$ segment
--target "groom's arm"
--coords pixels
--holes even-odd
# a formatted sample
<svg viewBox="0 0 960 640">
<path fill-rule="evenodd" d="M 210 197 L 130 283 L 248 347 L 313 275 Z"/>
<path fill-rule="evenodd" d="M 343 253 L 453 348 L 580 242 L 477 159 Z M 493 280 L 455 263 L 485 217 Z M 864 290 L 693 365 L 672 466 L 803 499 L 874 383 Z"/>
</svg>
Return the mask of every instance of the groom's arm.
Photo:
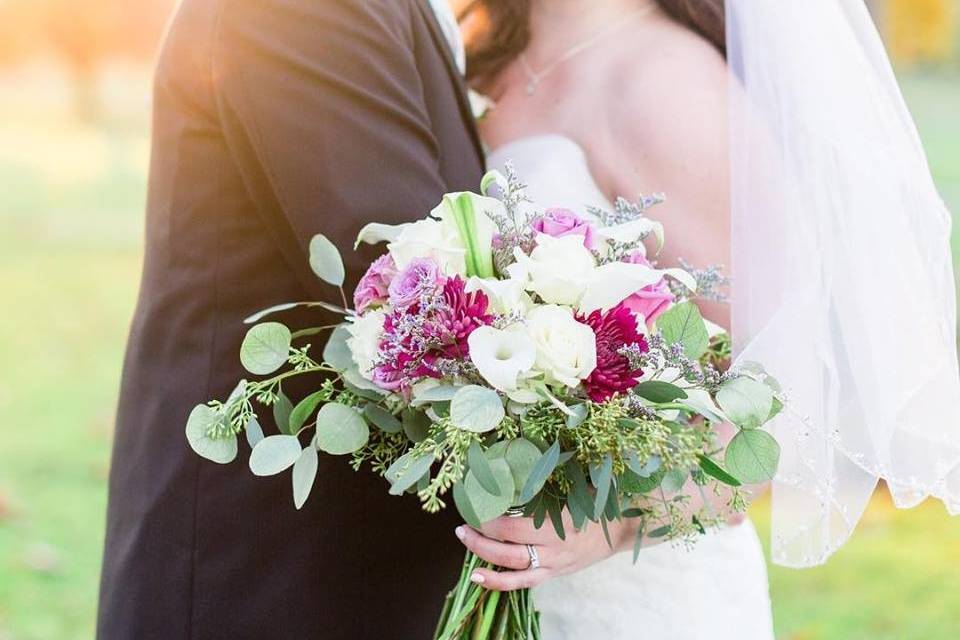
<svg viewBox="0 0 960 640">
<path fill-rule="evenodd" d="M 425 18 L 409 0 L 224 0 L 213 55 L 213 74 L 222 128 L 250 193 L 295 271 L 306 274 L 308 240 L 314 233 L 323 232 L 342 248 L 349 271 L 356 275 L 367 261 L 349 250 L 358 230 L 368 221 L 397 222 L 425 214 L 446 189 L 438 169 L 439 151 L 424 102 L 422 82 L 415 62 L 412 21 Z"/>
</svg>

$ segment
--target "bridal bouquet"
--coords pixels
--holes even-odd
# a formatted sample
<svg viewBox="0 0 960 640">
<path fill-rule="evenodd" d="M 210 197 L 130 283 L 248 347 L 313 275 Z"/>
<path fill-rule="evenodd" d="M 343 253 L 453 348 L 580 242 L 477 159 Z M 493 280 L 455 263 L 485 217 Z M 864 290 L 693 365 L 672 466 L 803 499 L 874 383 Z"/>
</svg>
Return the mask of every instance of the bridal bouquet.
<svg viewBox="0 0 960 640">
<path fill-rule="evenodd" d="M 663 227 L 645 215 L 660 196 L 617 202 L 613 211 L 534 210 L 512 169 L 505 176 L 492 171 L 483 180 L 480 193 L 449 193 L 425 219 L 394 226 L 370 224 L 361 231 L 357 243 L 386 243 L 386 253 L 372 263 L 354 292 L 352 309 L 343 290 L 345 271 L 338 250 L 322 235 L 310 242 L 310 264 L 318 277 L 340 289 L 342 303 L 290 303 L 255 314 L 240 351 L 241 363 L 257 379 L 241 381 L 227 399 L 197 406 L 189 416 L 185 436 L 196 453 L 221 464 L 234 460 L 242 432 L 251 447 L 249 470 L 262 477 L 291 470 L 293 499 L 297 509 L 307 500 L 317 472 L 318 452 L 350 456 L 355 470 L 366 463 L 388 480 L 391 494 L 415 493 L 427 512 L 436 512 L 452 501 L 466 522 L 475 526 L 511 512 L 524 515 L 564 536 L 564 509 L 577 529 L 596 523 L 606 532 L 611 521 L 630 517 L 638 522 L 636 553 L 645 539 L 662 537 L 690 541 L 720 520 L 720 514 L 688 507 L 692 492 L 719 491 L 726 484 L 732 510 L 746 507 L 737 487 L 771 479 L 778 463 L 779 445 L 761 427 L 782 408 L 778 385 L 758 364 L 723 371 L 730 349 L 726 333 L 702 319 L 693 296 L 717 297 L 723 280 L 715 269 L 659 269 L 648 259 L 645 241 L 662 246 Z M 482 561 L 468 553 L 460 581 L 450 593 L 435 635 L 436 639 L 539 638 L 538 619 L 527 592 L 496 593 L 471 583 L 468 576 Z M 345 318 L 339 325 L 292 329 L 264 317 L 302 305 L 338 312 Z M 295 402 L 284 393 L 284 383 L 294 376 L 325 373 L 313 392 Z M 258 420 L 259 407 L 269 407 L 281 432 L 265 436 Z M 316 355 L 309 339 L 329 331 L 322 354 Z M 719 439 L 717 425 L 735 424 L 733 439 Z"/>
</svg>

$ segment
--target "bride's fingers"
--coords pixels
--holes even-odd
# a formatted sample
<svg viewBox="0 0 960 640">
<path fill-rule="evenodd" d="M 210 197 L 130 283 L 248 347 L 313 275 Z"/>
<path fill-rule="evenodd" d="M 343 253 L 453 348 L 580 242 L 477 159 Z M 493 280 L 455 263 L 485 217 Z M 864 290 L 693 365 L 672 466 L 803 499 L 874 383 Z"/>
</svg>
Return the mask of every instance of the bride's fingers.
<svg viewBox="0 0 960 640">
<path fill-rule="evenodd" d="M 513 591 L 521 589 L 531 588 L 541 585 L 549 576 L 549 570 L 542 568 L 519 571 L 497 571 L 489 569 L 476 569 L 471 576 L 472 581 L 487 589 L 498 591 Z"/>
<path fill-rule="evenodd" d="M 532 518 L 523 517 L 519 518 L 509 517 L 501 517 L 483 524 L 480 529 L 481 533 L 490 538 L 520 544 L 547 545 L 556 543 L 558 539 L 552 527 L 548 524 L 539 528 L 535 527 Z"/>
<path fill-rule="evenodd" d="M 468 526 L 464 525 L 456 528 L 456 534 L 467 548 L 483 560 L 504 568 L 521 570 L 529 568 L 531 561 L 526 548 L 521 545 L 501 542 L 487 537 Z"/>
</svg>

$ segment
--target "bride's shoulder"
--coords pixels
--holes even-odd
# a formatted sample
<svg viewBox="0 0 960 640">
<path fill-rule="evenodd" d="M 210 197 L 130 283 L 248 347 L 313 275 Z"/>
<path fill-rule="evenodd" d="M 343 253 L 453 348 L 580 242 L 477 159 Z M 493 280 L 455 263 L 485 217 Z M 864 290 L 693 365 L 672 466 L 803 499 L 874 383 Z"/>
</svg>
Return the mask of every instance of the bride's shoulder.
<svg viewBox="0 0 960 640">
<path fill-rule="evenodd" d="M 692 146 L 701 151 L 709 140 L 722 140 L 727 122 L 728 75 L 725 59 L 710 43 L 688 29 L 666 19 L 647 27 L 644 33 L 626 43 L 614 66 L 611 82 L 619 86 L 616 91 L 618 99 L 605 102 L 609 111 L 607 120 L 616 130 L 616 139 L 633 141 L 642 148 L 645 155 L 654 155 L 661 152 L 673 155 L 683 154 L 685 147 Z"/>
</svg>

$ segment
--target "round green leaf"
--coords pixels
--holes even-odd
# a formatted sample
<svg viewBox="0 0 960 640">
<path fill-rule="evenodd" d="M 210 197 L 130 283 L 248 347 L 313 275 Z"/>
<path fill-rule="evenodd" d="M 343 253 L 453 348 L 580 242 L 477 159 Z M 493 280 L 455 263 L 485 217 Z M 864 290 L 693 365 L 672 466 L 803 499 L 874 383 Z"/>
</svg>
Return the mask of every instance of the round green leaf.
<svg viewBox="0 0 960 640">
<path fill-rule="evenodd" d="M 423 412 L 410 408 L 406 408 L 401 414 L 403 429 L 405 434 L 412 442 L 417 443 L 421 442 L 427 437 L 431 424 L 430 418 Z"/>
<path fill-rule="evenodd" d="M 747 377 L 742 376 L 724 382 L 717 393 L 717 402 L 727 417 L 735 424 L 746 429 L 756 428 L 762 425 L 771 414 L 773 403 L 773 392 L 767 385 Z"/>
<path fill-rule="evenodd" d="M 779 444 L 771 435 L 764 431 L 752 429 L 740 431 L 728 444 L 725 456 L 726 467 L 730 474 L 742 482 L 748 484 L 753 484 L 765 482 L 773 478 L 779 462 L 780 450 Z"/>
<path fill-rule="evenodd" d="M 369 403 L 364 408 L 363 412 L 367 420 L 386 433 L 398 433 L 403 430 L 403 425 L 399 419 L 387 410 L 377 404 Z"/>
<path fill-rule="evenodd" d="M 224 464 L 228 463 L 235 459 L 238 451 L 237 439 L 235 435 L 214 439 L 207 434 L 210 429 L 220 423 L 222 417 L 213 409 L 206 405 L 197 405 L 189 415 L 185 430 L 186 436 L 193 451 L 202 457 L 217 463 Z"/>
<path fill-rule="evenodd" d="M 252 450 L 255 446 L 265 437 L 261 426 L 255 415 L 251 415 L 245 427 L 245 433 L 247 441 Z"/>
<path fill-rule="evenodd" d="M 301 448 L 297 438 L 290 435 L 272 435 L 261 440 L 252 450 L 249 461 L 249 466 L 254 475 L 261 476 L 268 476 L 275 475 L 285 470 L 295 463 L 301 453 Z"/>
<path fill-rule="evenodd" d="M 400 495 L 417 483 L 422 478 L 429 473 L 434 461 L 433 454 L 426 454 L 415 459 L 411 459 L 411 453 L 406 453 L 389 467 L 383 476 L 391 483 L 390 495 Z"/>
<path fill-rule="evenodd" d="M 296 508 L 299 509 L 303 506 L 312 489 L 317 474 L 318 464 L 318 455 L 316 450 L 313 446 L 309 446 L 303 449 L 293 466 L 292 479 L 294 502 Z"/>
<path fill-rule="evenodd" d="M 675 400 L 687 398 L 687 393 L 679 387 L 673 384 L 664 381 L 654 380 L 650 380 L 639 383 L 632 392 L 654 403 L 669 403 Z"/>
<path fill-rule="evenodd" d="M 279 369 L 287 360 L 292 338 L 291 332 L 285 325 L 275 322 L 268 322 L 255 325 L 247 333 L 241 346 L 240 359 L 245 369 L 256 375 L 267 375 Z"/>
<path fill-rule="evenodd" d="M 463 482 L 463 491 L 477 519 L 481 523 L 487 522 L 501 516 L 512 506 L 515 489 L 510 468 L 504 459 L 495 459 L 490 462 L 490 469 L 500 489 L 500 495 L 493 495 L 486 491 L 472 472 L 468 472 Z"/>
<path fill-rule="evenodd" d="M 521 490 L 525 485 L 541 455 L 540 449 L 531 442 L 525 439 L 520 438 L 507 442 L 504 457 L 511 471 L 516 490 L 514 499 L 515 503 L 519 503 L 519 495 Z"/>
<path fill-rule="evenodd" d="M 334 402 L 324 405 L 318 413 L 316 421 L 317 429 L 315 438 L 318 448 L 333 455 L 342 455 L 354 452 L 365 446 L 369 438 L 369 428 L 366 422 L 357 410 L 342 404 Z"/>
<path fill-rule="evenodd" d="M 338 287 L 343 285 L 345 277 L 344 265 L 339 251 L 333 243 L 321 233 L 313 237 L 309 246 L 310 256 L 309 260 L 311 268 L 318 277 L 328 283 Z"/>
<path fill-rule="evenodd" d="M 505 417 L 505 412 L 503 403 L 498 393 L 494 390 L 474 385 L 470 385 L 459 390 L 451 401 L 450 414 L 451 419 L 456 426 L 468 431 L 479 433 L 484 433 L 496 428 Z"/>
<path fill-rule="evenodd" d="M 683 345 L 685 355 L 694 360 L 698 359 L 707 349 L 709 342 L 709 335 L 699 309 L 695 303 L 687 301 L 673 306 L 658 318 L 656 325 L 667 344 L 679 343 Z"/>
</svg>

